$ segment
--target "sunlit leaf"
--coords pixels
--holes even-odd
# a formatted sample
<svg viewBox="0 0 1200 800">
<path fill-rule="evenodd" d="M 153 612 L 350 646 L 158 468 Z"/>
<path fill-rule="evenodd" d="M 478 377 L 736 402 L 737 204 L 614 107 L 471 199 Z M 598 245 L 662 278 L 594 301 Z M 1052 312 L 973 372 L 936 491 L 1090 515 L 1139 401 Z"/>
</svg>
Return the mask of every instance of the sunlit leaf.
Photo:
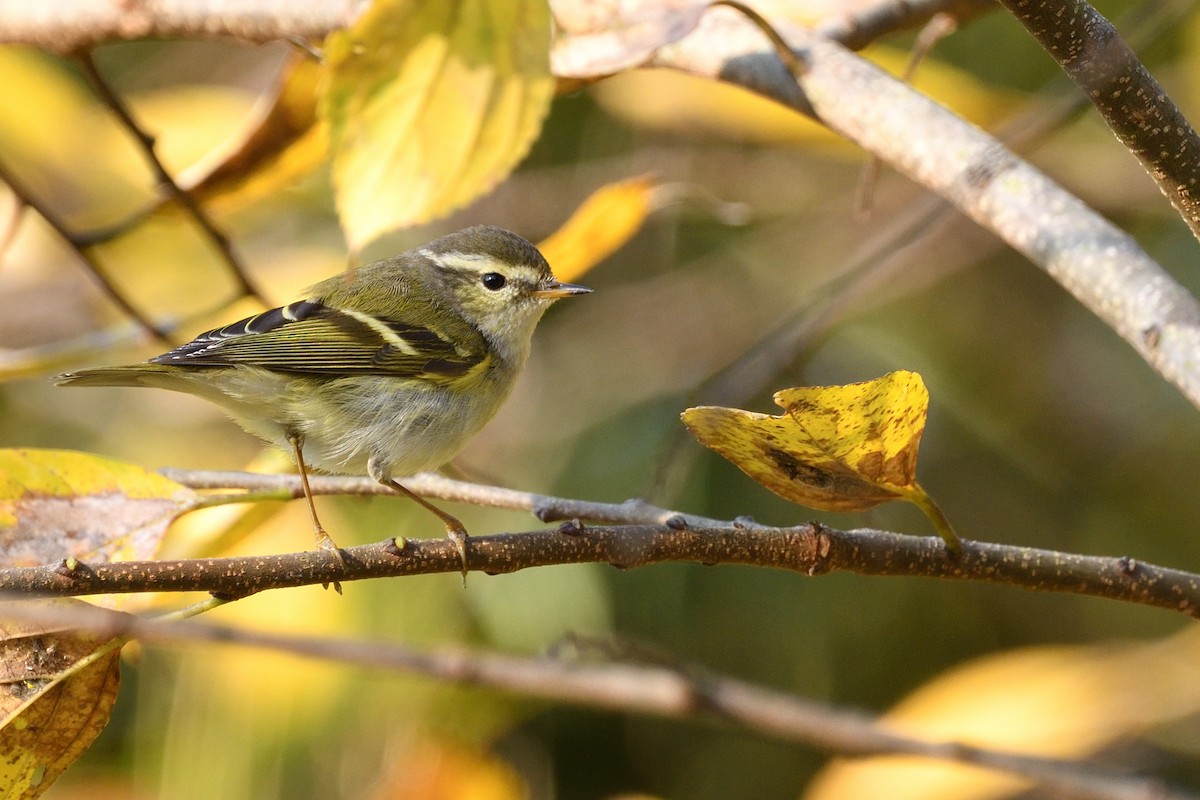
<svg viewBox="0 0 1200 800">
<path fill-rule="evenodd" d="M 774 400 L 786 413 L 778 417 L 723 407 L 693 407 L 682 414 L 685 425 L 701 443 L 724 456 L 762 485 L 786 499 L 813 508 L 831 511 L 862 511 L 889 500 L 904 499 L 919 505 L 951 548 L 959 544 L 943 515 L 915 479 L 917 456 L 928 410 L 928 393 L 919 375 L 899 370 L 876 380 L 839 386 L 791 388 L 775 393 Z"/>
<path fill-rule="evenodd" d="M 161 476 L 126 463 L 87 454 L 67 451 L 12 449 L 0 451 L 0 566 L 29 566 L 57 562 L 69 556 L 84 561 L 144 560 L 155 556 L 169 522 L 193 505 L 198 497 L 192 491 Z"/>
<path fill-rule="evenodd" d="M 580 0 L 555 0 L 552 4 L 558 28 L 551 57 L 554 73 L 560 77 L 583 78 L 611 75 L 643 64 L 657 49 L 690 33 L 698 23 L 702 14 L 711 4 L 711 0 L 657 0 L 653 3 L 625 2 L 584 2 Z"/>
<path fill-rule="evenodd" d="M 8 798 L 33 798 L 42 794 L 90 745 L 107 723 L 116 697 L 119 681 L 119 648 L 115 639 L 43 627 L 14 620 L 4 612 L 16 603 L 0 603 L 0 796 Z M 82 601 L 62 599 L 41 601 L 20 601 L 23 606 L 39 603 L 68 608 Z"/>
<path fill-rule="evenodd" d="M 608 184 L 591 194 L 561 227 L 537 245 L 561 281 L 573 281 L 625 244 L 641 227 L 652 208 L 658 183 L 648 176 L 641 176 Z"/>
<path fill-rule="evenodd" d="M 550 18 L 546 0 L 462 0 L 434 3 L 411 0 L 379 0 L 347 30 L 331 33 L 325 45 L 327 76 L 318 109 L 329 127 L 337 207 L 349 241 L 355 251 L 383 232 L 444 215 L 491 189 L 522 159 L 539 132 L 555 89 L 549 68 Z"/>
</svg>

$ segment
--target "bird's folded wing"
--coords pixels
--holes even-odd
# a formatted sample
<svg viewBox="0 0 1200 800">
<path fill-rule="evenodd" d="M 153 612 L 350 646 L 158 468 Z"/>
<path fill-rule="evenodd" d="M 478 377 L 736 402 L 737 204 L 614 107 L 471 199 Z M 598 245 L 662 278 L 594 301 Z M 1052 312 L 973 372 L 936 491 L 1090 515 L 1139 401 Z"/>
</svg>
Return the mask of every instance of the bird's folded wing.
<svg viewBox="0 0 1200 800">
<path fill-rule="evenodd" d="M 400 377 L 418 377 L 433 381 L 451 380 L 463 375 L 485 360 L 487 351 L 481 334 L 457 344 L 430 327 L 351 310 L 338 309 L 310 300 L 289 304 L 205 333 L 186 344 L 150 360 L 154 363 L 193 367 L 253 366 L 280 372 L 327 375 L 386 375 Z"/>
</svg>

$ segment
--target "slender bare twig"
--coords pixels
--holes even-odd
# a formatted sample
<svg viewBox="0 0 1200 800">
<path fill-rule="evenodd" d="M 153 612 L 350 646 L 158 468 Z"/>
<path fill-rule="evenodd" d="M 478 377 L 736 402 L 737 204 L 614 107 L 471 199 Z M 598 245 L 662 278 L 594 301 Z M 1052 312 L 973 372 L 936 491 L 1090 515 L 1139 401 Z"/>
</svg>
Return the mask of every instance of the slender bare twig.
<svg viewBox="0 0 1200 800">
<path fill-rule="evenodd" d="M 932 17 L 919 32 L 910 50 L 908 59 L 900 79 L 911 84 L 921 63 L 928 58 L 938 43 L 958 30 L 960 23 L 959 19 L 947 12 L 940 12 Z M 868 218 L 873 207 L 874 193 L 883 164 L 882 160 L 877 156 L 872 156 L 864 166 L 858 184 L 853 205 L 855 218 L 862 221 Z"/>
<path fill-rule="evenodd" d="M 0 161 L 0 182 L 4 183 L 20 198 L 21 202 L 38 213 L 47 223 L 74 251 L 97 281 L 104 294 L 126 315 L 135 321 L 149 334 L 167 344 L 171 343 L 167 333 L 141 312 L 108 277 L 105 272 L 88 247 L 82 246 L 75 238 L 65 222 L 50 208 L 38 200 L 13 174 L 4 164 Z"/>
<path fill-rule="evenodd" d="M 83 628 L 114 640 L 134 639 L 162 645 L 196 642 L 266 648 L 299 656 L 425 676 L 440 681 L 497 689 L 528 697 L 623 713 L 644 714 L 703 723 L 732 725 L 767 736 L 846 755 L 907 755 L 990 769 L 1026 778 L 1052 792 L 1092 800 L 1196 800 L 1191 794 L 1174 790 L 1155 779 L 1115 774 L 1094 765 L 984 748 L 958 742 L 923 739 L 896 733 L 878 718 L 758 686 L 684 664 L 598 663 L 547 657 L 520 657 L 448 647 L 422 650 L 398 644 L 291 635 L 231 627 L 190 619 L 149 619 L 96 607 L 59 607 L 8 602 L 2 616 L 46 626 Z"/>
<path fill-rule="evenodd" d="M 1085 0 L 1000 0 L 1087 95 L 1115 134 L 1153 178 L 1196 237 L 1200 235 L 1200 136 L 1118 33 L 1114 26 Z"/>
<path fill-rule="evenodd" d="M 155 137 L 144 130 L 135 118 L 127 105 L 108 82 L 98 68 L 90 51 L 81 51 L 77 58 L 101 100 L 110 108 L 116 117 L 140 146 L 160 185 L 190 215 L 224 260 L 242 293 L 267 305 L 266 300 L 252 284 L 227 235 L 219 229 L 205 210 L 192 195 L 181 188 L 157 155 Z"/>
<path fill-rule="evenodd" d="M 856 8 L 850 13 L 836 14 L 818 24 L 814 31 L 824 38 L 839 42 L 847 48 L 858 50 L 891 33 L 923 26 L 939 15 L 947 15 L 955 19 L 959 25 L 977 16 L 995 10 L 997 6 L 993 0 L 888 0 L 871 5 Z"/>
</svg>

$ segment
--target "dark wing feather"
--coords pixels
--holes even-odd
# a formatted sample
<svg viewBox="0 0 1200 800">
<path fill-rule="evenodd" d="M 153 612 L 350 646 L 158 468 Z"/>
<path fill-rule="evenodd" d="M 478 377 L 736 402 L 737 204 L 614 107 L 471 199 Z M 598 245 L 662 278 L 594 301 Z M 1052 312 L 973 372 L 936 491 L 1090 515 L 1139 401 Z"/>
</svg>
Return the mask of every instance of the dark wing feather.
<svg viewBox="0 0 1200 800">
<path fill-rule="evenodd" d="M 362 315 L 335 309 L 313 299 L 270 310 L 200 335 L 187 344 L 149 360 L 153 363 L 200 368 L 208 367 L 251 366 L 287 373 L 318 375 L 380 375 L 423 378 L 437 382 L 464 375 L 487 357 L 481 337 L 459 347 L 431 328 L 380 317 L 365 319 Z"/>
</svg>

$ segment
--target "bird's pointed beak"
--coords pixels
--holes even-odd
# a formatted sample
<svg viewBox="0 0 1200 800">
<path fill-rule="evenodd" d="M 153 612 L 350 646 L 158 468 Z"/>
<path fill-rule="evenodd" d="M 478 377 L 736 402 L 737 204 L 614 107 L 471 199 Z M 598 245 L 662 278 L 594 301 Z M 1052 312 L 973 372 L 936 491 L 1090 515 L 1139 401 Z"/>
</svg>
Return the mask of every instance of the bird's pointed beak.
<svg viewBox="0 0 1200 800">
<path fill-rule="evenodd" d="M 556 281 L 551 281 L 539 289 L 533 292 L 533 296 L 540 298 L 551 299 L 555 299 L 585 294 L 592 292 L 591 288 L 576 284 L 560 283 Z"/>
</svg>

